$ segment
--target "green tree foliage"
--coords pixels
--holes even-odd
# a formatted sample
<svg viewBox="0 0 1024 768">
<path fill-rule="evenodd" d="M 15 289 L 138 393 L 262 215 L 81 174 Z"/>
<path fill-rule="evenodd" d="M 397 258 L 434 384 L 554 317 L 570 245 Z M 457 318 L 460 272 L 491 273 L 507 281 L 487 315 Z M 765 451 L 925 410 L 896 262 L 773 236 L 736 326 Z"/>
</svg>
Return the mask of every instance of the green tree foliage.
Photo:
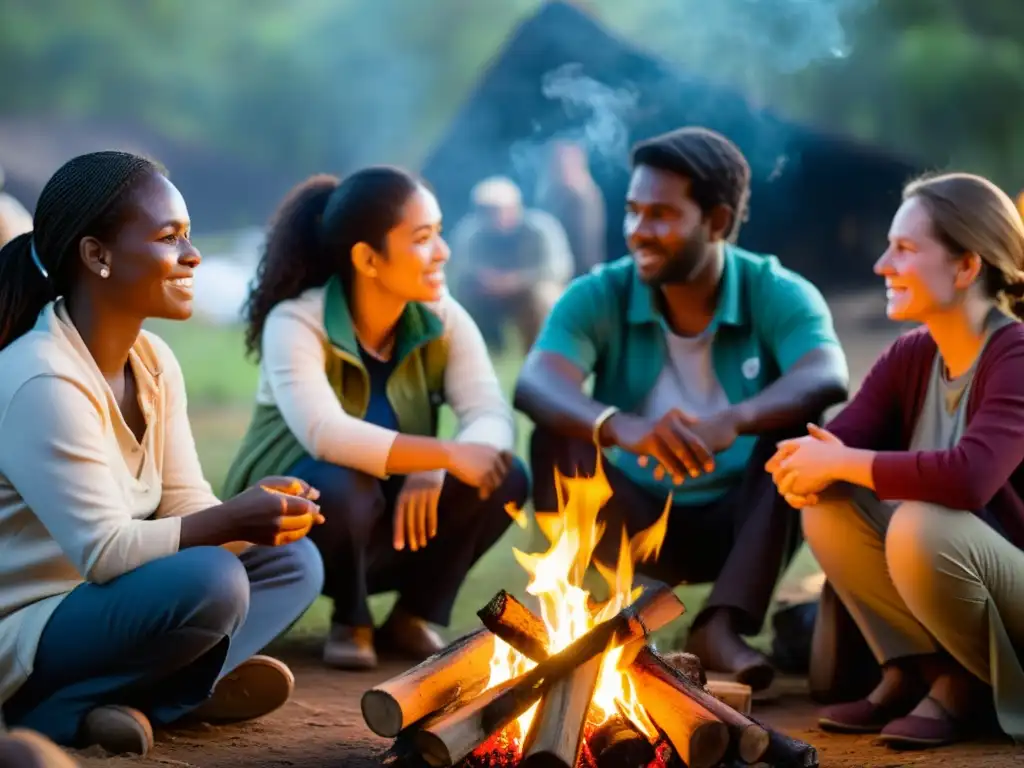
<svg viewBox="0 0 1024 768">
<path fill-rule="evenodd" d="M 137 122 L 298 174 L 373 161 L 414 162 L 434 140 L 514 25 L 542 0 L 242 0 L 102 0 L 5 0 L 0 28 L 0 115 L 69 115 Z M 730 85 L 794 118 L 913 154 L 938 167 L 950 164 L 990 174 L 1013 191 L 1024 181 L 1024 3 L 1019 0 L 714 0 L 592 0 L 588 4 L 615 29 L 658 54 L 705 77 Z"/>
</svg>

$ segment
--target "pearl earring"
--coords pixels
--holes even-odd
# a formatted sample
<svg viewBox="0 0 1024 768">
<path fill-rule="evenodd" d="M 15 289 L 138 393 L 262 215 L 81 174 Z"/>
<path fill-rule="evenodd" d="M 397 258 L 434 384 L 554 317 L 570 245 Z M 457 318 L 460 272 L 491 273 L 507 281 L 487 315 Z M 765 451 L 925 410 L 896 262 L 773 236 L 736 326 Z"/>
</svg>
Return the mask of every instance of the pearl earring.
<svg viewBox="0 0 1024 768">
<path fill-rule="evenodd" d="M 100 269 L 100 277 L 104 279 L 108 278 L 110 274 L 110 271 L 108 267 L 105 266 Z"/>
</svg>

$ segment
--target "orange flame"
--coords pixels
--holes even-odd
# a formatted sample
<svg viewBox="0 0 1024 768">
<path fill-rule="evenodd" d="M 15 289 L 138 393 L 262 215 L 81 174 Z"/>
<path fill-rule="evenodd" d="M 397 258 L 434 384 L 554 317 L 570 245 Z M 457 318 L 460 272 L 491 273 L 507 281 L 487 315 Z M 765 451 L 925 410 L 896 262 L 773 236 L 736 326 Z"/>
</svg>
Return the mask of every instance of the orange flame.
<svg viewBox="0 0 1024 768">
<path fill-rule="evenodd" d="M 555 471 L 558 512 L 537 512 L 534 519 L 551 546 L 545 553 L 529 554 L 513 549 L 514 557 L 530 576 L 527 592 L 538 599 L 541 615 L 549 634 L 548 653 L 557 653 L 601 622 L 611 618 L 638 598 L 642 588 L 633 588 L 634 567 L 638 563 L 658 556 L 666 533 L 671 502 L 670 496 L 661 516 L 654 524 L 630 538 L 622 529 L 617 562 L 613 568 L 591 558 L 605 531 L 604 525 L 597 520 L 599 511 L 611 497 L 612 491 L 599 459 L 594 477 L 566 477 Z M 599 725 L 618 712 L 629 719 L 636 729 L 653 740 L 658 733 L 640 703 L 631 680 L 624 670 L 629 659 L 623 660 L 623 647 L 605 653 L 589 714 L 591 725 Z M 496 641 L 488 689 L 530 671 L 536 664 L 500 640 Z M 596 605 L 583 585 L 584 577 L 591 564 L 608 585 L 610 596 L 605 602 Z M 535 705 L 508 727 L 516 732 L 508 735 L 521 743 L 529 730 L 539 706 Z M 526 517 L 522 511 L 505 508 L 517 523 Z"/>
<path fill-rule="evenodd" d="M 525 530 L 528 526 L 528 516 L 524 510 L 515 507 L 514 502 L 508 502 L 504 508 L 505 512 L 511 517 L 518 527 Z"/>
</svg>

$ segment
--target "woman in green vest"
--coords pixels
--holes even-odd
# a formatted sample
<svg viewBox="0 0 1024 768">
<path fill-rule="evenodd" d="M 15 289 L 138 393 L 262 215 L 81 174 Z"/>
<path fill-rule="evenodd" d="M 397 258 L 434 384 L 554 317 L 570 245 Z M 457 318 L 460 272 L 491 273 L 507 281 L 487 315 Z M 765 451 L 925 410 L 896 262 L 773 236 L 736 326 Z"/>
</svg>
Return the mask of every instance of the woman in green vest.
<svg viewBox="0 0 1024 768">
<path fill-rule="evenodd" d="M 341 181 L 331 176 L 313 176 L 291 192 L 275 215 L 246 310 L 248 351 L 261 362 L 254 418 L 228 476 L 226 494 L 278 470 L 303 479 L 319 490 L 324 522 L 312 537 L 325 561 L 325 594 L 334 601 L 332 627 L 324 649 L 325 663 L 338 668 L 365 669 L 376 665 L 377 647 L 423 659 L 443 646 L 430 624 L 447 625 L 456 593 L 472 565 L 500 538 L 510 522 L 506 504 L 522 505 L 529 491 L 525 467 L 513 457 L 513 418 L 477 326 L 446 290 L 444 268 L 450 252 L 441 234 L 441 213 L 436 199 L 423 183 L 400 169 L 372 166 Z M 375 632 L 367 604 L 368 595 L 396 590 L 400 597 L 388 620 Z M 437 410 L 447 402 L 458 419 L 458 433 L 452 441 L 437 438 Z"/>
</svg>

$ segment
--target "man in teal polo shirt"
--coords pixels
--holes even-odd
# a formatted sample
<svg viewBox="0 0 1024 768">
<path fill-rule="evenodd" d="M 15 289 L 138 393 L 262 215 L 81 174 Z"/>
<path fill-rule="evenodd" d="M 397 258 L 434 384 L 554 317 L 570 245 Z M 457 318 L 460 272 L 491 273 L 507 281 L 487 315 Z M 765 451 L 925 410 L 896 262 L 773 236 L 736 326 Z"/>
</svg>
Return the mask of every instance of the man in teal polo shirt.
<svg viewBox="0 0 1024 768">
<path fill-rule="evenodd" d="M 849 373 L 825 300 L 809 282 L 781 266 L 776 258 L 752 254 L 733 245 L 749 196 L 750 169 L 740 150 L 723 136 L 702 128 L 683 128 L 636 145 L 623 227 L 632 254 L 575 279 L 552 311 L 520 374 L 515 405 L 536 422 L 531 448 L 535 507 L 543 511 L 557 508 L 553 468 L 565 475 L 594 472 L 597 442 L 604 448 L 604 467 L 614 493 L 601 515 L 609 524 L 597 556 L 613 559 L 623 524 L 631 534 L 655 522 L 672 496 L 667 536 L 657 562 L 640 567 L 645 574 L 670 584 L 714 582 L 714 587 L 691 632 L 688 645 L 708 670 L 730 673 L 759 690 L 772 682 L 773 670 L 768 660 L 742 639 L 760 630 L 778 578 L 800 543 L 799 518 L 778 495 L 764 466 L 780 439 L 805 433 L 806 423 L 845 398 Z M 583 393 L 584 381 L 593 375 L 593 397 Z"/>
</svg>

